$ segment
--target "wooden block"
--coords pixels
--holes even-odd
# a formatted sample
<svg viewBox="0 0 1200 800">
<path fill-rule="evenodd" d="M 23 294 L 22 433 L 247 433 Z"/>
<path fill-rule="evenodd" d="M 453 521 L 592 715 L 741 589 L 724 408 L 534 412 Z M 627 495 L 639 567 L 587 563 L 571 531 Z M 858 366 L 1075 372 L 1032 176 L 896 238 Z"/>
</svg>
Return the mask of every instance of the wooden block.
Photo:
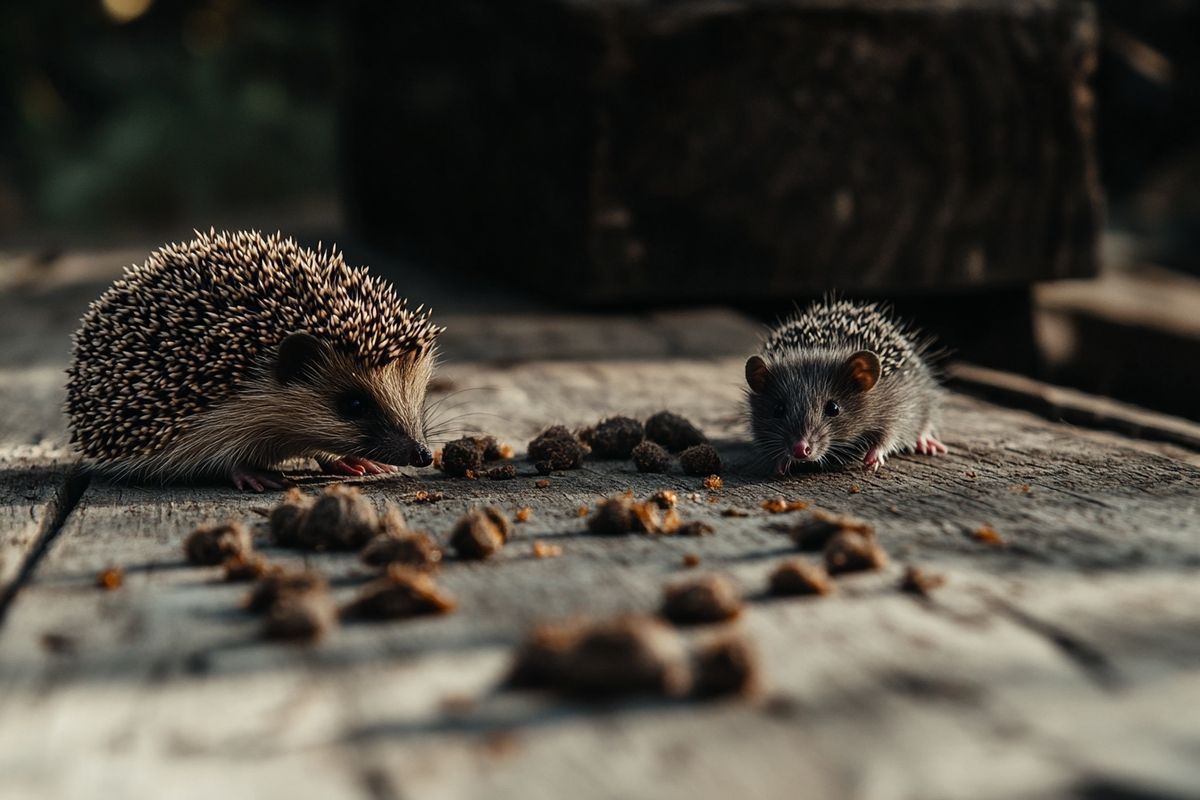
<svg viewBox="0 0 1200 800">
<path fill-rule="evenodd" d="M 1048 380 L 1200 421 L 1200 397 L 1197 393 L 1193 364 L 1200 363 L 1200 279 L 1160 268 L 1142 267 L 1129 271 L 1107 274 L 1095 281 L 1064 281 L 1037 287 L 1035 298 L 1035 320 Z"/>
<path fill-rule="evenodd" d="M 349 218 L 377 241 L 403 242 L 439 262 L 465 264 L 542 291 L 585 302 L 771 298 L 839 289 L 911 292 L 953 286 L 1003 285 L 1093 273 L 1101 215 L 1087 81 L 1095 55 L 1096 30 L 1088 5 L 1071 0 L 1007 3 L 985 0 L 914 0 L 878 4 L 859 0 L 737 0 L 715 3 L 646 3 L 615 0 L 528 0 L 499 4 L 478 0 L 430 4 L 351 4 L 346 12 L 349 37 L 343 144 Z"/>
</svg>

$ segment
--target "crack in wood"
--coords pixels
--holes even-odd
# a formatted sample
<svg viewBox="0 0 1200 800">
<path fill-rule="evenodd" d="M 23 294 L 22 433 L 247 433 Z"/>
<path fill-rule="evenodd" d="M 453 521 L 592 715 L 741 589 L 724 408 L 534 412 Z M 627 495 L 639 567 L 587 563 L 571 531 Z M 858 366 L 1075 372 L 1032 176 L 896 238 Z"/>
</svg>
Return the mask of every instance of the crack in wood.
<svg viewBox="0 0 1200 800">
<path fill-rule="evenodd" d="M 41 527 L 34 543 L 25 556 L 17 573 L 0 594 L 0 626 L 2 626 L 10 608 L 24 586 L 28 583 L 41 560 L 61 531 L 71 514 L 77 506 L 90 483 L 90 473 L 80 465 L 75 465 L 68 473 L 52 499 L 46 506 Z"/>
<path fill-rule="evenodd" d="M 1006 600 L 992 595 L 988 600 L 994 607 L 1014 622 L 1043 638 L 1057 649 L 1090 681 L 1106 691 L 1114 691 L 1123 687 L 1126 682 L 1103 652 L 1060 627 L 1030 614 Z"/>
</svg>

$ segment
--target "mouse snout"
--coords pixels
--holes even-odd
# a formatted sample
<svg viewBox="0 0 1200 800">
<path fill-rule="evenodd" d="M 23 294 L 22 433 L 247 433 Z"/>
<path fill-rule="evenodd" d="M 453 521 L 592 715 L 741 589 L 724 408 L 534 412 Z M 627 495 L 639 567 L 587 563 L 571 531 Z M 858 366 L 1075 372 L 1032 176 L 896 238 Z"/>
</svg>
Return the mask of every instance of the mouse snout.
<svg viewBox="0 0 1200 800">
<path fill-rule="evenodd" d="M 805 460 L 811 457 L 813 450 L 811 443 L 807 439 L 803 438 L 794 443 L 792 449 L 792 453 L 794 457 L 801 460 Z"/>
<path fill-rule="evenodd" d="M 433 456 L 428 446 L 420 443 L 415 443 L 411 451 L 409 459 L 409 465 L 417 467 L 426 467 L 433 463 Z"/>
</svg>

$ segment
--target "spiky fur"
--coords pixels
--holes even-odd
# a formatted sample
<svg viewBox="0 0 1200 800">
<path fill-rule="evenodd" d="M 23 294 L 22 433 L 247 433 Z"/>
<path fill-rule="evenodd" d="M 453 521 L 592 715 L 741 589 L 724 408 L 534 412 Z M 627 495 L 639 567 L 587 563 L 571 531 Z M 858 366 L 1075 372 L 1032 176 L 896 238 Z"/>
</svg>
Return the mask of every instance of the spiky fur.
<svg viewBox="0 0 1200 800">
<path fill-rule="evenodd" d="M 389 284 L 347 264 L 337 251 L 305 248 L 278 233 L 266 238 L 255 232 L 210 232 L 191 241 L 165 246 L 126 273 L 89 308 L 76 335 L 66 394 L 74 445 L 96 466 L 123 478 L 170 480 L 226 472 L 238 463 L 266 468 L 295 457 L 338 457 L 370 450 L 359 429 L 339 417 L 329 400 L 339 387 L 353 385 L 373 397 L 390 420 L 414 437 L 421 436 L 424 393 L 435 359 L 435 338 L 444 330 L 430 322 L 430 311 L 410 310 Z M 329 347 L 309 380 L 282 386 L 273 373 L 275 353 L 285 336 L 305 331 Z"/>
<path fill-rule="evenodd" d="M 882 460 L 893 453 L 914 446 L 920 437 L 935 435 L 938 422 L 941 392 L 928 361 L 929 342 L 896 318 L 886 306 L 826 298 L 799 311 L 767 334 L 760 351 L 771 375 L 765 392 L 747 391 L 748 420 L 760 456 L 784 472 L 793 466 L 792 443 L 805 436 L 815 448 L 811 461 L 825 466 L 860 458 L 873 447 Z M 869 391 L 861 392 L 844 368 L 849 356 L 864 349 L 878 355 L 881 368 L 878 383 Z M 824 409 L 829 400 L 836 400 L 842 411 L 836 416 L 827 416 Z"/>
</svg>

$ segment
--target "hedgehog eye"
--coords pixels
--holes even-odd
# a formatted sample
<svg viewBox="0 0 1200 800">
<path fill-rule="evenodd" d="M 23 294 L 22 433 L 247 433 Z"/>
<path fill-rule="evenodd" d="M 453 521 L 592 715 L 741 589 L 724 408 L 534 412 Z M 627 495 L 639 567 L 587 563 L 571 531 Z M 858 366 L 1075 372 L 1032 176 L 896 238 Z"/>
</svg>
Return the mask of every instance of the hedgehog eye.
<svg viewBox="0 0 1200 800">
<path fill-rule="evenodd" d="M 344 418 L 353 420 L 362 418 L 366 413 L 368 406 L 368 400 L 364 395 L 358 392 L 348 392 L 339 397 L 337 403 L 337 409 L 339 414 Z"/>
<path fill-rule="evenodd" d="M 836 401 L 831 399 L 826 404 L 824 408 L 824 412 L 826 416 L 831 417 L 837 416 L 841 410 L 840 406 Z"/>
<path fill-rule="evenodd" d="M 772 412 L 775 417 L 785 417 L 787 409 L 786 404 L 782 401 L 776 401 L 772 408 Z"/>
</svg>

